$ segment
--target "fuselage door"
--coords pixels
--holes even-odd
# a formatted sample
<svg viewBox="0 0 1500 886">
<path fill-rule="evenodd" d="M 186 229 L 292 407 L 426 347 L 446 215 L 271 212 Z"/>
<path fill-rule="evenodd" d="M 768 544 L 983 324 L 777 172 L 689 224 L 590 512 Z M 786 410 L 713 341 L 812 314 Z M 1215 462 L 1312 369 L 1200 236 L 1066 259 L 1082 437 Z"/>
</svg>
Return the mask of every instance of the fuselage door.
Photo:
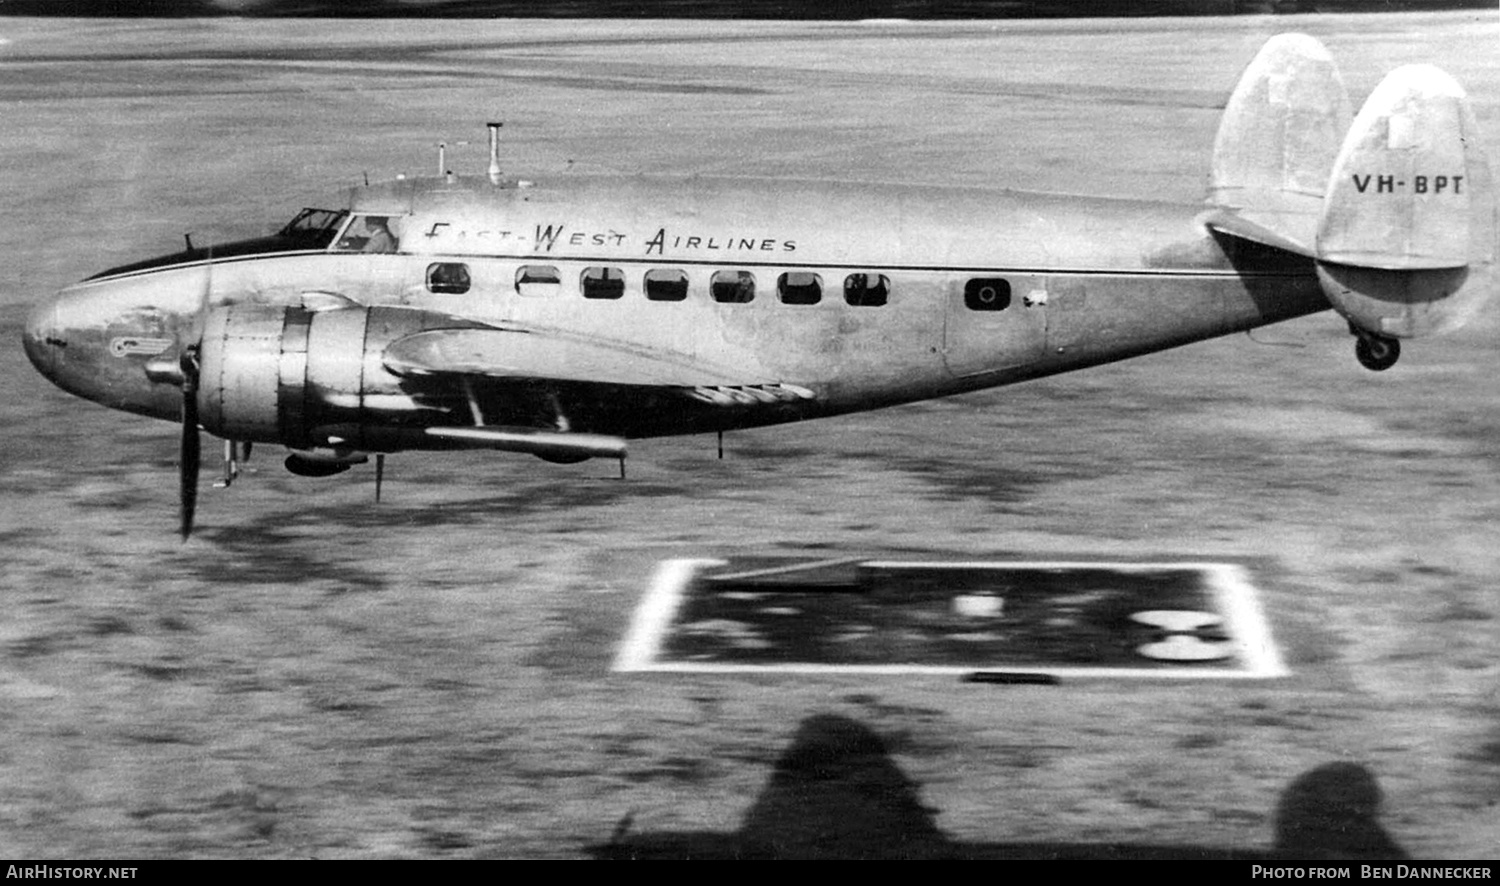
<svg viewBox="0 0 1500 886">
<path fill-rule="evenodd" d="M 1053 276 L 1040 281 L 1045 285 L 1047 307 L 1047 350 L 1051 355 L 1075 354 L 1087 346 L 1089 334 L 1087 303 L 1087 290 L 1084 276 Z"/>
<path fill-rule="evenodd" d="M 954 279 L 948 284 L 944 356 L 946 367 L 953 376 L 962 377 L 1025 366 L 1042 360 L 1046 346 L 1046 299 L 1037 297 L 1041 281 L 1035 278 L 998 274 L 979 274 Z"/>
</svg>

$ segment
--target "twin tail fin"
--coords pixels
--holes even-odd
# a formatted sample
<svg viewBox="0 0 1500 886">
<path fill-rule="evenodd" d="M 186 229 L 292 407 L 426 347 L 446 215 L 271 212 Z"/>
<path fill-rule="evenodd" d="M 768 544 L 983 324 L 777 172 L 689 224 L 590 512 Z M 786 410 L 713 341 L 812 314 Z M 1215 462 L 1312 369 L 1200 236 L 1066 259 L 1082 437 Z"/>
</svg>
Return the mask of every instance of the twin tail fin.
<svg viewBox="0 0 1500 886">
<path fill-rule="evenodd" d="M 1410 338 L 1445 332 L 1465 323 L 1493 290 L 1498 213 L 1491 172 L 1468 96 L 1452 77 L 1428 64 L 1395 69 L 1373 91 L 1351 123 L 1342 80 L 1326 49 L 1312 37 L 1287 33 L 1269 41 L 1246 70 L 1228 104 L 1217 136 L 1210 180 L 1208 226 L 1222 233 L 1314 258 L 1324 293 L 1357 332 L 1388 338 Z"/>
</svg>

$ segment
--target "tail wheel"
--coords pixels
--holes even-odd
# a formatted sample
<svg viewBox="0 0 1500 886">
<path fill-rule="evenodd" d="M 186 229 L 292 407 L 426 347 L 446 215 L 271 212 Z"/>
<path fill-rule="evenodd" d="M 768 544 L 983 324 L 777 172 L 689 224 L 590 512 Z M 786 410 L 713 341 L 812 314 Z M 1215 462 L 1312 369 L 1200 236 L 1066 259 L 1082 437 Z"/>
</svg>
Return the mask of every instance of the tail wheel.
<svg viewBox="0 0 1500 886">
<path fill-rule="evenodd" d="M 1383 371 L 1394 365 L 1400 357 L 1400 345 L 1398 340 L 1379 336 L 1367 335 L 1358 337 L 1356 341 L 1356 356 L 1361 365 L 1372 371 Z"/>
</svg>

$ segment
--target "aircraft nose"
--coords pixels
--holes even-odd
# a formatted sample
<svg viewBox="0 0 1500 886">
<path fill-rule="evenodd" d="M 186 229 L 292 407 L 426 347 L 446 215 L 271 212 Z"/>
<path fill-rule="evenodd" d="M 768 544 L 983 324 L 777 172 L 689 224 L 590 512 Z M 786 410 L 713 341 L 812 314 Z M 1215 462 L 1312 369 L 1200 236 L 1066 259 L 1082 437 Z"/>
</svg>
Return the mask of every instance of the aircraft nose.
<svg viewBox="0 0 1500 886">
<path fill-rule="evenodd" d="M 178 315 L 174 294 L 184 288 L 146 276 L 118 281 L 87 281 L 66 288 L 32 307 L 26 319 L 23 335 L 24 351 L 38 372 L 63 391 L 109 407 L 154 416 L 177 416 L 181 406 L 181 389 L 154 381 L 145 363 L 174 345 L 176 333 L 170 321 Z M 190 290 L 178 301 L 197 302 Z"/>
<path fill-rule="evenodd" d="M 55 298 L 48 298 L 34 305 L 28 314 L 23 333 L 23 346 L 29 360 L 40 373 L 50 379 L 55 379 L 55 370 L 59 349 L 66 347 L 66 341 L 60 334 L 57 302 Z"/>
</svg>

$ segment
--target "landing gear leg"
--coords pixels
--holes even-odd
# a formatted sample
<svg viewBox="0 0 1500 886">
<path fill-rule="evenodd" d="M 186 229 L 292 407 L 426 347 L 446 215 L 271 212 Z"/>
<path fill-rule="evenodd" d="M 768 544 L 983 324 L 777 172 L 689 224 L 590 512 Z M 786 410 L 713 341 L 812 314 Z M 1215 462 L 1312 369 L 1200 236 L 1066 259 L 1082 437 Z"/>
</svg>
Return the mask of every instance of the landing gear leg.
<svg viewBox="0 0 1500 886">
<path fill-rule="evenodd" d="M 1357 331 L 1356 348 L 1356 356 L 1361 365 L 1372 371 L 1383 371 L 1391 367 L 1398 361 L 1400 354 L 1400 340 Z"/>
<path fill-rule="evenodd" d="M 235 441 L 225 439 L 224 444 L 224 473 L 221 480 L 214 483 L 215 488 L 228 488 L 239 475 L 239 456 L 238 445 Z M 248 458 L 248 444 L 246 444 Z"/>
</svg>

